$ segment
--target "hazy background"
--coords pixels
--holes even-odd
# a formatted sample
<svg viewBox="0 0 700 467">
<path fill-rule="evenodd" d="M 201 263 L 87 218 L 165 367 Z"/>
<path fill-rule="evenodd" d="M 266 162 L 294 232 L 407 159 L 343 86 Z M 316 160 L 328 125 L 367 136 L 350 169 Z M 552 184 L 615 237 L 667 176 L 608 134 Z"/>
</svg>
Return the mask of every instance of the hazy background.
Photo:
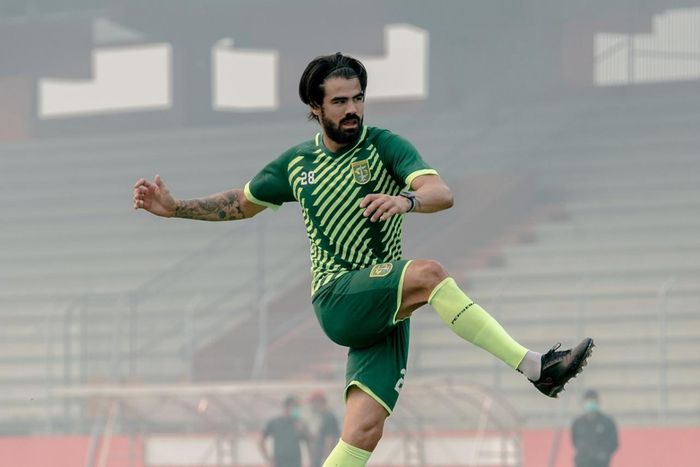
<svg viewBox="0 0 700 467">
<path fill-rule="evenodd" d="M 319 131 L 296 96 L 300 73 L 314 56 L 340 51 L 361 58 L 369 70 L 365 121 L 408 137 L 454 189 L 456 206 L 443 214 L 407 216 L 404 250 L 407 257 L 435 258 L 524 345 L 544 352 L 558 341 L 567 347 L 590 335 L 598 343 L 590 364 L 558 401 L 547 400 L 509 368 L 449 333 L 429 307 L 415 314 L 406 386 L 374 465 L 572 465 L 567 429 L 587 388 L 599 389 L 603 409 L 616 419 L 623 440 L 613 466 L 696 466 L 700 429 L 700 1 L 377 1 L 250 1 L 2 0 L 0 7 L 0 196 L 6 208 L 0 227 L 0 466 L 86 466 L 261 465 L 252 443 L 264 420 L 278 412 L 285 394 L 324 389 L 336 413 L 341 414 L 345 353 L 322 335 L 310 306 L 308 243 L 297 204 L 264 213 L 249 222 L 211 223 L 157 218 L 132 209 L 131 188 L 136 179 L 160 174 L 177 198 L 197 197 L 244 185 L 268 161 Z"/>
</svg>

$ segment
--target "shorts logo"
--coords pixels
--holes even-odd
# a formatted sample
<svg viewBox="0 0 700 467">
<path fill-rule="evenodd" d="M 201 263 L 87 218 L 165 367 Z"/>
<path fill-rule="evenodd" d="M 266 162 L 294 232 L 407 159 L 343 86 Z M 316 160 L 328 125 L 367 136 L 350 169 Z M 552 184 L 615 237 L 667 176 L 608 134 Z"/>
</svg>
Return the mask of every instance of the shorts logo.
<svg viewBox="0 0 700 467">
<path fill-rule="evenodd" d="M 363 185 L 370 181 L 371 177 L 371 173 L 369 164 L 369 160 L 363 160 L 357 161 L 351 163 L 352 170 L 354 181 L 358 184 Z"/>
<path fill-rule="evenodd" d="M 404 382 L 404 378 L 406 374 L 406 369 L 402 369 L 400 372 L 401 376 L 397 381 L 394 388 L 396 392 L 401 392 L 399 391 L 403 388 Z"/>
<path fill-rule="evenodd" d="M 368 276 L 373 278 L 386 276 L 390 273 L 393 268 L 393 263 L 381 263 L 373 266 Z"/>
</svg>

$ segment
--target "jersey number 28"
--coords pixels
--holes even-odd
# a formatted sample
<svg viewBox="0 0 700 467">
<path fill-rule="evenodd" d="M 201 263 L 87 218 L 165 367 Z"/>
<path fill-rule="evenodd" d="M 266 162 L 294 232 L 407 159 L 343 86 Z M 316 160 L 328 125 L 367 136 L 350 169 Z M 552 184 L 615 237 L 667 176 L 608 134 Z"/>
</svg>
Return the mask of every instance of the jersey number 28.
<svg viewBox="0 0 700 467">
<path fill-rule="evenodd" d="M 316 180 L 315 179 L 315 172 L 313 171 L 309 171 L 307 172 L 301 172 L 300 175 L 301 181 L 301 185 L 314 184 L 315 184 Z"/>
</svg>

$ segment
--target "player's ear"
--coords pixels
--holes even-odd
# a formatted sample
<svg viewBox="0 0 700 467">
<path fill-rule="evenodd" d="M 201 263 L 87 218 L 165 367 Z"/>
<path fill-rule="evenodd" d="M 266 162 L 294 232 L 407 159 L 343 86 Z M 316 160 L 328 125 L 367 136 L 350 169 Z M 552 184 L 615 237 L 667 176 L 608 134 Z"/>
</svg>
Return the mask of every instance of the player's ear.
<svg viewBox="0 0 700 467">
<path fill-rule="evenodd" d="M 316 105 L 310 105 L 310 110 L 313 115 L 317 117 L 320 117 L 321 111 L 321 107 Z"/>
</svg>

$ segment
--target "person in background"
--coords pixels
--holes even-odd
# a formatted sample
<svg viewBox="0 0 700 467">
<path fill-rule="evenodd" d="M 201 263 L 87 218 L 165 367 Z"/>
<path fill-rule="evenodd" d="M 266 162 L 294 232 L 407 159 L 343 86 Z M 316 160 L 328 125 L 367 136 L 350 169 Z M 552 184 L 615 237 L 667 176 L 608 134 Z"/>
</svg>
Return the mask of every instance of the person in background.
<svg viewBox="0 0 700 467">
<path fill-rule="evenodd" d="M 311 408 L 311 436 L 309 446 L 311 463 L 311 467 L 321 467 L 324 461 L 333 449 L 340 437 L 340 431 L 338 422 L 336 417 L 328 406 L 326 397 L 322 391 L 313 391 L 308 398 Z"/>
<path fill-rule="evenodd" d="M 301 467 L 302 461 L 301 445 L 308 443 L 309 438 L 307 429 L 300 417 L 301 411 L 299 398 L 290 394 L 285 400 L 283 406 L 283 414 L 268 420 L 259 440 L 259 448 L 264 460 L 274 467 Z M 270 455 L 267 444 L 267 438 L 272 438 L 272 455 Z"/>
<path fill-rule="evenodd" d="M 575 448 L 575 467 L 608 467 L 612 456 L 619 447 L 618 436 L 616 424 L 612 418 L 600 410 L 598 393 L 594 390 L 587 390 L 583 397 L 583 405 L 584 413 L 575 418 L 571 430 L 572 441 Z"/>
</svg>

